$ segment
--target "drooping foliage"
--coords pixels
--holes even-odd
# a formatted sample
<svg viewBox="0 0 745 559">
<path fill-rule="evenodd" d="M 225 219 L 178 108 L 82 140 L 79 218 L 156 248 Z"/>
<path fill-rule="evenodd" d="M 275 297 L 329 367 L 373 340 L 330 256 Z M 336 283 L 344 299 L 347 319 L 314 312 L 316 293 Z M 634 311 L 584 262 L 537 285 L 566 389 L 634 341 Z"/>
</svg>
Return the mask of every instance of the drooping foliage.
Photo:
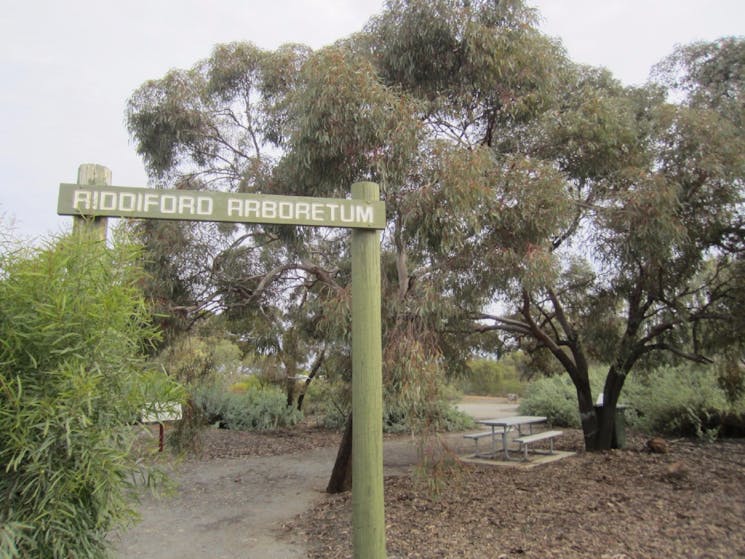
<svg viewBox="0 0 745 559">
<path fill-rule="evenodd" d="M 108 532 L 134 518 L 131 490 L 139 475 L 148 475 L 130 451 L 135 430 L 131 425 L 151 402 L 176 400 L 180 397 L 179 388 L 161 373 L 147 370 L 144 355 L 156 332 L 149 326 L 149 311 L 137 285 L 142 277 L 132 248 L 120 243 L 109 249 L 103 243 L 75 237 L 62 239 L 34 251 L 2 251 L 0 262 L 0 392 L 0 557 L 92 558 L 106 556 Z"/>
<path fill-rule="evenodd" d="M 606 71 L 572 64 L 559 45 L 535 28 L 536 13 L 520 1 L 392 0 L 360 32 L 316 52 L 292 45 L 268 53 L 245 43 L 217 47 L 208 60 L 143 85 L 129 102 L 129 127 L 155 178 L 194 179 L 204 188 L 302 195 L 344 196 L 354 180 L 379 182 L 389 219 L 382 243 L 385 387 L 411 410 L 436 398 L 439 379 L 462 368 L 474 348 L 523 347 L 537 367 L 549 362 L 568 372 L 576 389 L 588 448 L 609 446 L 614 406 L 629 371 L 658 359 L 707 361 L 713 333 L 729 319 L 742 235 L 743 134 L 737 120 L 741 112 L 740 39 L 678 50 L 659 73 L 676 78 L 639 88 L 625 88 Z M 277 353 L 301 347 L 306 356 L 321 353 L 321 339 L 337 352 L 348 342 L 348 245 L 342 232 L 251 226 L 229 230 L 205 262 L 211 299 L 238 319 L 247 338 Z M 589 362 L 595 358 L 611 364 L 603 390 L 608 414 L 596 411 L 588 376 Z M 287 344 L 282 335 L 291 326 L 307 343 Z M 682 102 L 666 98 L 670 84 L 688 92 Z"/>
</svg>

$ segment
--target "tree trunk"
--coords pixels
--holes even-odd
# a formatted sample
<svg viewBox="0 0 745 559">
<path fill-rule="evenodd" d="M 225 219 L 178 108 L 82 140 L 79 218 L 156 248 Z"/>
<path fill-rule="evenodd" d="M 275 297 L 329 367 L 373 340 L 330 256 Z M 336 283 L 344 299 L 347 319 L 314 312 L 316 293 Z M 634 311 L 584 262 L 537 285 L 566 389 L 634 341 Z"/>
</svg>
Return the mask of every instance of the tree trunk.
<svg viewBox="0 0 745 559">
<path fill-rule="evenodd" d="M 329 493 L 340 493 L 352 490 L 352 413 L 348 417 L 344 433 L 338 451 L 336 459 L 326 491 Z"/>
<path fill-rule="evenodd" d="M 302 412 L 302 408 L 305 394 L 311 381 L 311 379 L 310 378 L 305 381 L 304 389 L 303 392 L 299 394 L 297 402 L 297 410 Z"/>
<path fill-rule="evenodd" d="M 286 381 L 286 396 L 287 394 L 286 403 L 287 407 L 293 407 L 295 402 L 294 398 L 295 396 L 295 384 L 296 382 L 294 377 L 287 376 Z"/>
<path fill-rule="evenodd" d="M 597 405 L 595 409 L 598 425 L 598 429 L 593 450 L 606 450 L 618 447 L 614 436 L 615 428 L 615 418 L 616 406 Z"/>
<path fill-rule="evenodd" d="M 286 378 L 287 404 L 287 408 L 295 406 L 295 399 L 297 375 L 297 357 L 298 345 L 296 333 L 294 328 L 287 329 L 282 337 L 282 348 L 280 354 L 280 358 L 284 365 Z"/>
<path fill-rule="evenodd" d="M 326 350 L 324 346 L 324 348 L 319 355 L 318 355 L 304 384 L 303 391 L 299 394 L 297 404 L 297 410 L 302 412 L 302 406 L 304 401 L 304 397 L 308 389 L 310 384 L 315 377 L 318 371 L 323 363 L 325 359 L 325 354 Z"/>
<path fill-rule="evenodd" d="M 578 400 L 578 404 L 580 415 L 581 425 L 583 432 L 585 444 L 585 449 L 589 451 L 596 450 L 595 446 L 599 427 L 598 420 L 593 403 L 589 380 L 582 382 L 574 381 Z"/>
<path fill-rule="evenodd" d="M 595 407 L 598 424 L 598 429 L 593 450 L 606 450 L 619 447 L 618 441 L 616 435 L 616 414 L 618 401 L 626 377 L 626 373 L 621 373 L 616 365 L 612 365 L 607 375 L 603 395 L 603 404 Z"/>
</svg>

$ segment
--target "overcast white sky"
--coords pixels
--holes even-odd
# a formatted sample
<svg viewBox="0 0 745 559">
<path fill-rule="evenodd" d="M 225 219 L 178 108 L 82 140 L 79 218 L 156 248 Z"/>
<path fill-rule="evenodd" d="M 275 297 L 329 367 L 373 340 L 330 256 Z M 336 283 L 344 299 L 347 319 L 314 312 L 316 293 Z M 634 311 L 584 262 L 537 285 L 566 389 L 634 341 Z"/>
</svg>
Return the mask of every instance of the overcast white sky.
<svg viewBox="0 0 745 559">
<path fill-rule="evenodd" d="M 285 42 L 300 42 L 317 49 L 362 28 L 368 18 L 382 10 L 383 0 L 128 0 L 0 0 L 0 174 L 0 227 L 12 225 L 19 236 L 40 238 L 67 228 L 71 219 L 55 216 L 59 182 L 75 182 L 79 163 L 100 163 L 112 169 L 114 186 L 147 186 L 146 175 L 126 132 L 123 115 L 127 98 L 143 81 L 160 77 L 171 68 L 185 68 L 208 56 L 215 44 L 248 39 L 263 48 L 272 49 Z M 526 0 L 540 9 L 544 32 L 561 38 L 574 61 L 607 67 L 626 84 L 644 83 L 652 65 L 671 52 L 675 45 L 733 35 L 745 35 L 745 0 Z"/>
</svg>

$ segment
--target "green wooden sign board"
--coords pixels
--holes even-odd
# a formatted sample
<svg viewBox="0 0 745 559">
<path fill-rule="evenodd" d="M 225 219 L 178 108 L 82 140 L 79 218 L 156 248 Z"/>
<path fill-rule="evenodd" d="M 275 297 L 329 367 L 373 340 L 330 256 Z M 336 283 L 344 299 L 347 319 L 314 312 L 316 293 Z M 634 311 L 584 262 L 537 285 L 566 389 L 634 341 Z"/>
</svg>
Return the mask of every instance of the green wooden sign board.
<svg viewBox="0 0 745 559">
<path fill-rule="evenodd" d="M 385 228 L 385 205 L 379 198 L 379 189 L 376 183 L 364 182 L 352 184 L 352 200 L 280 196 L 251 195 L 196 191 L 153 189 L 109 186 L 111 172 L 101 165 L 81 165 L 78 172 L 78 184 L 60 184 L 58 214 L 76 216 L 76 226 L 105 234 L 105 223 L 102 228 L 101 218 L 109 217 L 302 225 L 352 228 L 352 355 L 353 473 L 352 502 L 353 550 L 355 559 L 382 559 L 386 556 L 383 481 L 382 424 L 382 342 L 380 284 L 380 230 Z"/>
<path fill-rule="evenodd" d="M 97 217 L 101 216 L 155 219 L 301 225 L 372 229 L 385 229 L 385 207 L 383 201 L 373 201 L 266 195 L 235 194 L 219 192 L 159 189 L 107 186 L 88 186 L 62 183 L 60 187 L 58 203 L 58 214 L 65 215 Z"/>
</svg>

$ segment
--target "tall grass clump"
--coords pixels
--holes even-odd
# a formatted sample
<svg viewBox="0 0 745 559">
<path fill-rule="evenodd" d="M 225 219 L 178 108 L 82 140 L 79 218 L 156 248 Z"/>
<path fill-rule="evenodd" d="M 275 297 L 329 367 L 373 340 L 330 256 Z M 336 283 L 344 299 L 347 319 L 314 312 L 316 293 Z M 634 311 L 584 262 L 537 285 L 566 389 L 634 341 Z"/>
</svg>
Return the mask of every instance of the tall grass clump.
<svg viewBox="0 0 745 559">
<path fill-rule="evenodd" d="M 0 441 L 0 558 L 96 558 L 107 556 L 107 533 L 135 517 L 131 490 L 140 476 L 148 476 L 129 450 L 135 433 L 130 424 L 148 402 L 180 398 L 178 388 L 160 373 L 146 371 L 143 352 L 156 334 L 149 324 L 150 315 L 138 287 L 142 274 L 135 264 L 138 254 L 133 246 L 115 240 L 111 248 L 99 241 L 76 236 L 63 238 L 42 248 L 21 250 L 0 246 Z"/>
</svg>

